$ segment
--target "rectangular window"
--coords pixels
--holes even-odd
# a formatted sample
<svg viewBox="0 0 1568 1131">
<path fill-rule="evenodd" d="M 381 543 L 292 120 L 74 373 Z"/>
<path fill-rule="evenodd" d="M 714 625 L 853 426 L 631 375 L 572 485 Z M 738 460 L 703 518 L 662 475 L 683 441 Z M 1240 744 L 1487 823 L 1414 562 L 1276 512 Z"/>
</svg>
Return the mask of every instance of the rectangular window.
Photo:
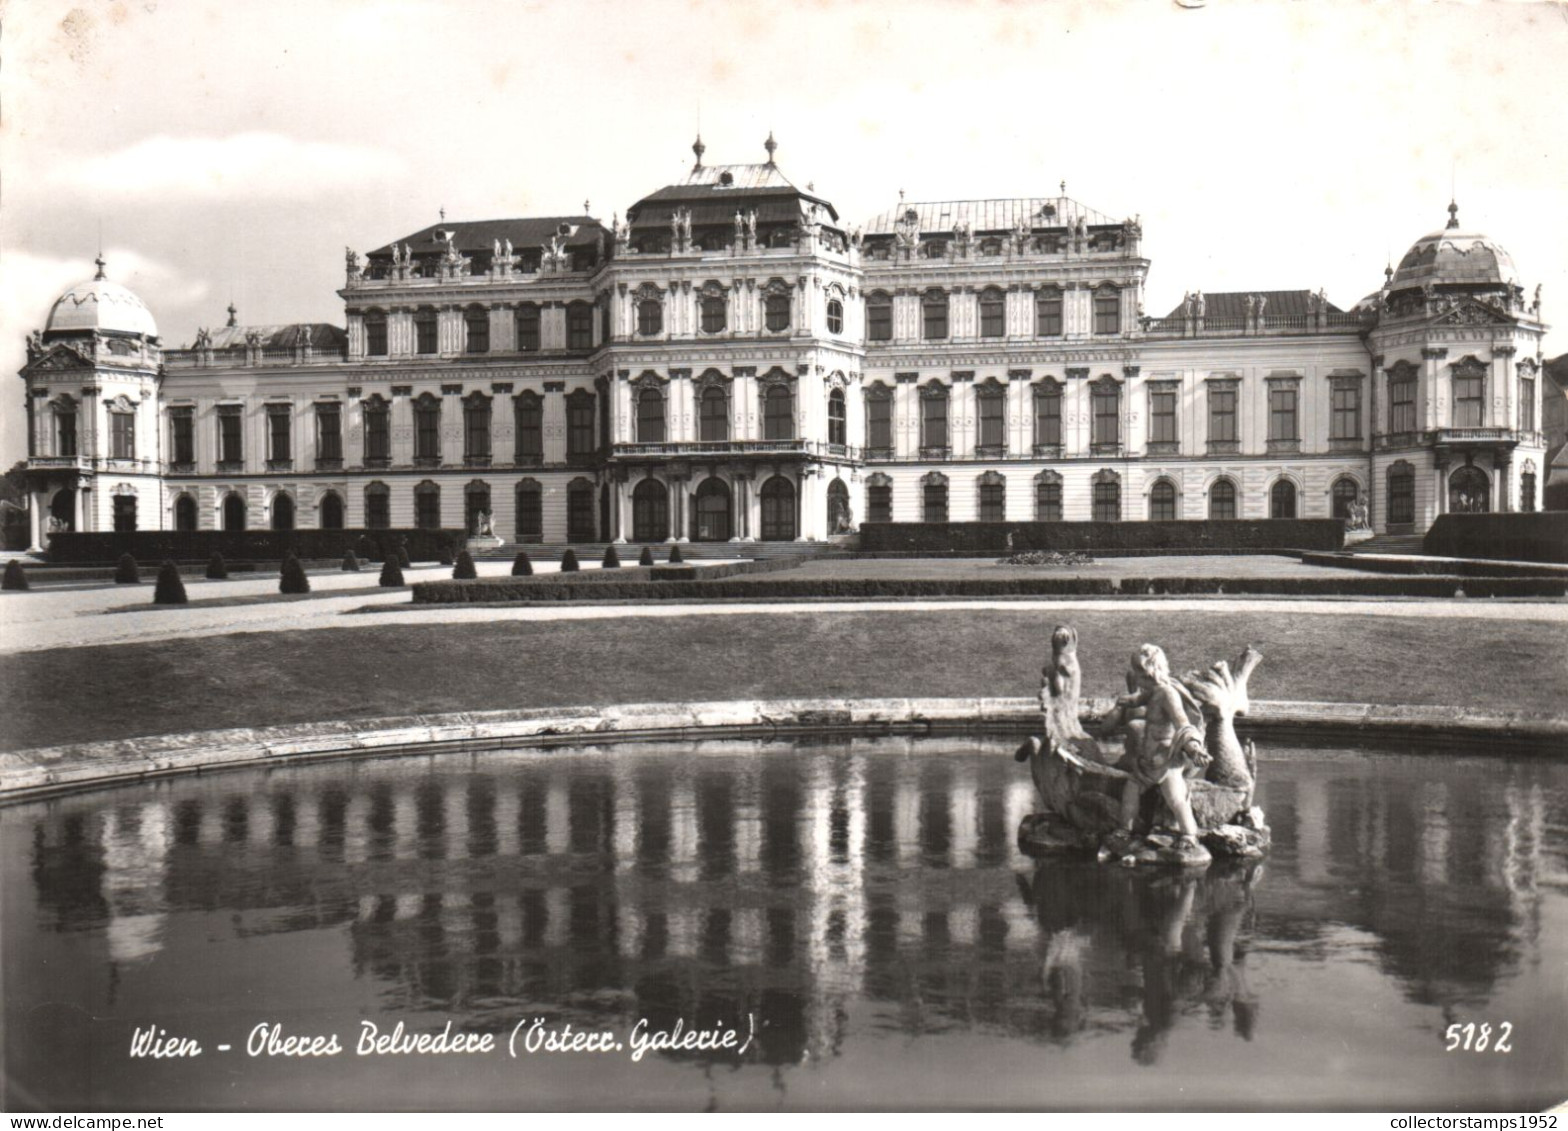
<svg viewBox="0 0 1568 1131">
<path fill-rule="evenodd" d="M 1092 445 L 1101 448 L 1115 447 L 1120 444 L 1119 423 L 1119 388 L 1108 384 L 1094 388 L 1092 395 L 1093 428 Z"/>
<path fill-rule="evenodd" d="M 1360 384 L 1346 382 L 1333 385 L 1331 397 L 1331 440 L 1355 440 L 1361 437 L 1360 425 L 1361 413 L 1361 391 Z"/>
<path fill-rule="evenodd" d="M 524 304 L 517 309 L 516 318 L 517 350 L 524 352 L 537 352 L 540 348 L 540 333 L 541 315 L 539 306 L 531 304 Z"/>
<path fill-rule="evenodd" d="M 542 429 L 542 404 L 536 396 L 520 396 L 514 402 L 515 434 L 515 451 L 518 462 L 535 462 L 543 457 Z"/>
<path fill-rule="evenodd" d="M 1049 286 L 1038 293 L 1036 305 L 1037 317 L 1037 336 L 1046 337 L 1060 337 L 1063 332 L 1063 296 L 1061 290 Z"/>
<path fill-rule="evenodd" d="M 111 412 L 109 416 L 110 428 L 110 457 L 114 459 L 130 460 L 135 458 L 135 416 L 131 413 Z"/>
<path fill-rule="evenodd" d="M 1211 385 L 1209 389 L 1209 430 L 1208 439 L 1211 444 L 1233 444 L 1237 442 L 1237 431 L 1236 408 L 1237 392 L 1233 386 Z"/>
<path fill-rule="evenodd" d="M 893 337 L 892 300 L 884 296 L 868 301 L 866 309 L 867 317 L 867 338 L 873 341 L 890 341 Z"/>
<path fill-rule="evenodd" d="M 946 340 L 949 335 L 949 297 L 944 293 L 937 292 L 927 295 L 923 300 L 922 306 L 923 318 L 923 337 L 927 340 Z"/>
<path fill-rule="evenodd" d="M 789 329 L 791 314 L 791 301 L 788 294 L 771 294 L 765 298 L 765 329 L 771 332 L 780 332 Z"/>
<path fill-rule="evenodd" d="M 981 484 L 979 491 L 979 519 L 984 522 L 1005 522 L 1005 484 Z"/>
<path fill-rule="evenodd" d="M 194 432 L 194 420 L 193 411 L 188 409 L 171 411 L 171 461 L 177 465 L 192 465 L 195 461 Z"/>
<path fill-rule="evenodd" d="M 1536 383 L 1533 378 L 1520 378 L 1520 410 L 1519 415 L 1521 431 L 1532 432 L 1536 430 L 1536 420 L 1535 397 Z"/>
<path fill-rule="evenodd" d="M 56 454 L 61 457 L 75 457 L 78 451 L 77 438 L 77 415 L 75 411 L 59 412 L 55 414 L 56 428 Z"/>
<path fill-rule="evenodd" d="M 922 413 L 921 446 L 925 449 L 945 449 L 948 445 L 948 404 L 946 396 L 926 396 L 921 399 Z"/>
<path fill-rule="evenodd" d="M 1094 521 L 1103 522 L 1120 521 L 1120 484 L 1115 482 L 1101 482 L 1093 484 L 1092 505 L 1092 516 Z"/>
<path fill-rule="evenodd" d="M 587 456 L 595 452 L 595 421 L 593 396 L 569 397 L 567 409 L 567 458 Z"/>
<path fill-rule="evenodd" d="M 1416 383 L 1413 379 L 1389 382 L 1390 413 L 1389 430 L 1392 433 L 1413 433 L 1416 429 Z"/>
<path fill-rule="evenodd" d="M 568 305 L 566 312 L 567 330 L 567 348 L 576 351 L 584 351 L 593 349 L 593 307 L 585 302 L 576 302 Z"/>
<path fill-rule="evenodd" d="M 370 529 L 387 529 L 391 527 L 390 514 L 390 496 L 386 490 L 380 491 L 367 491 L 365 496 L 366 512 L 366 526 Z"/>
<path fill-rule="evenodd" d="M 865 401 L 867 425 L 867 447 L 874 450 L 890 451 L 893 447 L 892 411 L 893 405 L 891 397 L 872 397 Z"/>
<path fill-rule="evenodd" d="M 948 486 L 943 484 L 926 484 L 923 489 L 923 521 L 929 523 L 944 523 L 948 521 Z"/>
<path fill-rule="evenodd" d="M 1113 335 L 1120 332 L 1120 318 L 1121 304 L 1119 291 L 1110 287 L 1104 287 L 1094 293 L 1094 331 L 1096 335 Z"/>
<path fill-rule="evenodd" d="M 340 462 L 342 458 L 341 409 L 338 404 L 320 403 L 316 405 L 316 454 L 318 462 Z"/>
<path fill-rule="evenodd" d="M 1036 521 L 1062 521 L 1062 488 L 1060 482 L 1053 480 L 1043 480 L 1036 483 Z"/>
<path fill-rule="evenodd" d="M 1004 336 L 1005 324 L 1005 298 L 999 293 L 981 295 L 980 306 L 981 336 L 987 338 L 999 338 Z"/>
<path fill-rule="evenodd" d="M 365 442 L 364 453 L 367 463 L 384 464 L 390 460 L 390 443 L 389 410 L 385 404 L 366 406 L 364 410 Z"/>
<path fill-rule="evenodd" d="M 1062 442 L 1062 398 L 1060 389 L 1053 384 L 1036 388 L 1035 397 L 1034 445 L 1044 447 L 1060 446 Z"/>
<path fill-rule="evenodd" d="M 1297 403 L 1298 405 L 1298 390 L 1294 385 L 1276 384 L 1269 389 L 1269 426 L 1268 439 L 1272 441 L 1299 441 Z"/>
<path fill-rule="evenodd" d="M 218 413 L 219 439 L 219 462 L 226 465 L 237 466 L 243 462 L 242 419 L 240 406 L 220 406 Z"/>
<path fill-rule="evenodd" d="M 1484 378 L 1478 374 L 1455 375 L 1454 382 L 1454 407 L 1453 426 L 1459 428 L 1477 428 L 1482 426 L 1483 412 Z"/>
<path fill-rule="evenodd" d="M 432 399 L 415 407 L 416 422 L 414 455 L 416 460 L 437 461 L 441 460 L 440 411 L 440 404 Z"/>
<path fill-rule="evenodd" d="M 543 534 L 542 511 L 542 493 L 536 486 L 518 490 L 516 497 L 516 534 L 520 541 L 539 539 Z"/>
<path fill-rule="evenodd" d="M 1150 390 L 1150 443 L 1175 446 L 1178 442 L 1177 425 L 1177 392 L 1172 389 L 1159 388 Z"/>
<path fill-rule="evenodd" d="M 1006 442 L 1004 426 L 1004 400 L 1002 395 L 982 396 L 979 403 L 980 412 L 978 443 L 982 448 L 1005 450 Z"/>
<path fill-rule="evenodd" d="M 476 399 L 465 406 L 465 460 L 488 460 L 491 455 L 491 405 L 489 399 Z"/>
<path fill-rule="evenodd" d="M 415 488 L 415 526 L 421 529 L 439 529 L 441 524 L 440 519 L 440 495 L 438 490 Z"/>
<path fill-rule="evenodd" d="M 866 520 L 870 522 L 892 522 L 892 489 L 890 485 L 881 484 L 867 486 L 867 509 Z"/>
<path fill-rule="evenodd" d="M 283 462 L 291 460 L 291 409 L 287 406 L 269 406 L 267 411 L 268 421 L 268 460 L 272 462 Z"/>
</svg>

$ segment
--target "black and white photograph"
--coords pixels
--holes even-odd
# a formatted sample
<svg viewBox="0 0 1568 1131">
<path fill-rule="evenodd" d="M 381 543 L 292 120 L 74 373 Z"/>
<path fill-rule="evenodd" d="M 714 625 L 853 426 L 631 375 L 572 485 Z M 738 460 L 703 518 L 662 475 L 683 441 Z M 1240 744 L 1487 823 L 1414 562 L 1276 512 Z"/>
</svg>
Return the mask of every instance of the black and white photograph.
<svg viewBox="0 0 1568 1131">
<path fill-rule="evenodd" d="M 1568 3 L 1390 0 L 833 0 L 796 4 L 679 0 L 17 0 L 0 6 L 0 370 L 15 375 L 0 405 L 0 1110 L 134 1131 L 195 1113 L 378 1113 L 1024 1111 L 1080 1113 L 1382 1113 L 1377 1126 L 1557 1128 L 1568 1088 L 1568 337 L 1568 32 Z"/>
</svg>

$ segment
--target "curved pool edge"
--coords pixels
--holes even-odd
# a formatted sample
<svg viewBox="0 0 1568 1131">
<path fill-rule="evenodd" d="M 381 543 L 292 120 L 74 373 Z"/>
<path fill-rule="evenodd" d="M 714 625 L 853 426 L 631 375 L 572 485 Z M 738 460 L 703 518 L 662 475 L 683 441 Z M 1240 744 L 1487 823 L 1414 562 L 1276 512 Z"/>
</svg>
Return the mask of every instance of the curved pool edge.
<svg viewBox="0 0 1568 1131">
<path fill-rule="evenodd" d="M 0 804 L 165 776 L 326 759 L 496 748 L 501 746 L 598 745 L 621 742 L 733 737 L 791 738 L 827 734 L 854 737 L 956 733 L 1024 733 L 1037 724 L 1040 712 L 1035 698 L 963 698 L 901 699 L 799 699 L 580 706 L 454 713 L 170 734 L 0 753 Z M 1244 736 L 1344 743 L 1411 741 L 1433 750 L 1489 744 L 1510 750 L 1568 754 L 1568 718 L 1556 715 L 1440 706 L 1353 704 L 1256 699 L 1237 727 Z M 1085 713 L 1108 710 L 1110 700 L 1088 700 Z"/>
</svg>

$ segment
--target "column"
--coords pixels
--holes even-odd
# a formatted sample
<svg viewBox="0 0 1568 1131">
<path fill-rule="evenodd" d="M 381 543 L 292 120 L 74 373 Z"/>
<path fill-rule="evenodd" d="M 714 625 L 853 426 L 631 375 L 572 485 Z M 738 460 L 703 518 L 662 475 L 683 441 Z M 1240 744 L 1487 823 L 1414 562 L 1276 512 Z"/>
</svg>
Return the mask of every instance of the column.
<svg viewBox="0 0 1568 1131">
<path fill-rule="evenodd" d="M 615 543 L 624 545 L 627 541 L 626 524 L 628 485 L 625 475 L 617 475 L 613 478 L 612 519 Z"/>
<path fill-rule="evenodd" d="M 731 473 L 732 491 L 732 531 L 731 542 L 749 541 L 747 520 L 748 514 L 749 477 L 743 470 Z"/>
<path fill-rule="evenodd" d="M 1497 511 L 1506 513 L 1512 510 L 1510 482 L 1511 470 L 1511 454 L 1507 448 L 1498 448 L 1494 455 L 1495 502 Z"/>
<path fill-rule="evenodd" d="M 29 493 L 29 551 L 38 552 L 43 549 L 42 540 L 44 524 L 43 515 L 46 493 L 35 489 Z M 81 529 L 79 522 L 77 528 Z"/>
</svg>

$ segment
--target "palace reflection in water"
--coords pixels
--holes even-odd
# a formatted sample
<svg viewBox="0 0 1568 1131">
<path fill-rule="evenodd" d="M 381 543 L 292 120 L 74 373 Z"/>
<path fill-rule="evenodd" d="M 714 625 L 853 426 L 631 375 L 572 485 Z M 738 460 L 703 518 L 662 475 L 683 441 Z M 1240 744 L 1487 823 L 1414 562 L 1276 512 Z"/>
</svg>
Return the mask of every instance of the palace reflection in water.
<svg viewBox="0 0 1568 1131">
<path fill-rule="evenodd" d="M 1193 1055 L 1210 1061 L 1211 1087 L 1182 1102 L 1225 1103 L 1224 1073 L 1250 1056 L 1290 1095 L 1289 1073 L 1332 1057 L 1324 996 L 1376 993 L 1402 1009 L 1382 1035 L 1354 1016 L 1351 1040 L 1406 1043 L 1415 1071 L 1440 1077 L 1478 1103 L 1519 1104 L 1568 1086 L 1568 1074 L 1536 1051 L 1498 1063 L 1445 1061 L 1437 1037 L 1449 1020 L 1495 1019 L 1501 1002 L 1545 1016 L 1568 1012 L 1562 943 L 1545 921 L 1563 912 L 1568 774 L 1543 762 L 1293 754 L 1266 764 L 1262 781 L 1277 846 L 1266 863 L 1185 875 L 1028 860 L 1013 845 L 1018 821 L 1035 800 L 1002 741 L 885 741 L 805 748 L 729 743 L 335 764 L 184 780 L 18 808 L 4 814 L 10 845 L 25 831 L 30 884 L 7 853 L 6 996 L 26 978 L 46 1020 L 65 1004 L 95 1017 L 82 1053 L 56 1048 L 38 1069 L 42 1097 L 74 1072 L 95 1080 L 106 1102 L 124 1065 L 122 1039 L 155 1002 L 233 1037 L 264 1017 L 309 1016 L 350 1034 L 360 1017 L 504 1032 L 525 1015 L 597 1029 L 758 1020 L 757 1042 L 741 1062 L 751 1081 L 726 1101 L 756 1107 L 785 1085 L 841 1059 L 858 1077 L 835 1095 L 872 1106 L 913 1102 L 884 1058 L 923 1040 L 983 1062 L 993 1045 L 1038 1066 L 1034 1091 L 998 1098 L 962 1063 L 944 1062 L 951 1102 L 1064 1103 L 1052 1057 L 1102 1104 L 1145 1103 L 1113 1081 L 1191 1072 Z M 13 1072 L 82 1028 L 56 1020 L 6 1027 Z M 437 1078 L 434 1105 L 491 1106 L 508 1102 L 484 1086 L 458 1103 Z M 601 1087 L 636 1087 L 639 1066 L 596 1067 Z M 734 1055 L 691 1052 L 663 1060 L 729 1068 Z M 1318 1092 L 1328 1104 L 1380 1097 L 1370 1079 L 1365 1093 Z M 1086 1080 L 1075 1057 L 1091 1049 L 1100 1081 Z M 414 1063 L 398 1070 L 453 1075 L 451 1066 Z"/>
</svg>

